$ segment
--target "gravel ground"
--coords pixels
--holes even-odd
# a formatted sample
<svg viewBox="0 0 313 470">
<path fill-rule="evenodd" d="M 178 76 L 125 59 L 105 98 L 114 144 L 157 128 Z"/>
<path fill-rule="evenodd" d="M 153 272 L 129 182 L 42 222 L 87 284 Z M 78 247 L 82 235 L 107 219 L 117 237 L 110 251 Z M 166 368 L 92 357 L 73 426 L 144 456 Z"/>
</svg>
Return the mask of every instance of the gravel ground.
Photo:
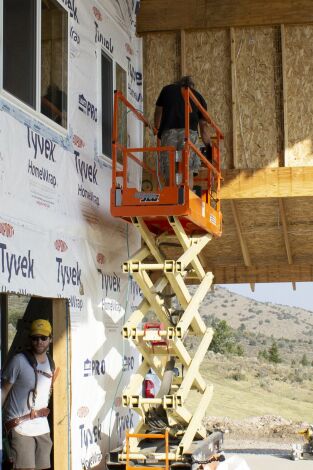
<svg viewBox="0 0 313 470">
<path fill-rule="evenodd" d="M 303 438 L 298 434 L 298 431 L 307 427 L 308 423 L 300 422 L 296 423 L 277 416 L 265 415 L 267 416 L 252 417 L 239 420 L 233 420 L 228 418 L 214 417 L 207 418 L 205 424 L 209 431 L 220 429 L 225 432 L 223 448 L 227 457 L 236 455 L 244 459 L 252 470 L 266 469 L 271 470 L 288 470 L 289 468 L 293 470 L 304 470 L 313 468 L 313 461 L 299 461 L 295 462 L 291 460 L 291 456 L 292 444 L 300 443 L 304 442 Z"/>
<path fill-rule="evenodd" d="M 273 440 L 278 443 L 279 441 L 289 443 L 302 441 L 301 435 L 299 437 L 298 431 L 307 427 L 309 423 L 299 422 L 293 422 L 278 416 L 268 415 L 252 417 L 239 420 L 231 419 L 227 417 L 209 417 L 205 419 L 205 426 L 209 431 L 218 430 L 226 432 L 225 439 L 232 439 L 249 441 L 250 439 L 264 442 Z"/>
</svg>

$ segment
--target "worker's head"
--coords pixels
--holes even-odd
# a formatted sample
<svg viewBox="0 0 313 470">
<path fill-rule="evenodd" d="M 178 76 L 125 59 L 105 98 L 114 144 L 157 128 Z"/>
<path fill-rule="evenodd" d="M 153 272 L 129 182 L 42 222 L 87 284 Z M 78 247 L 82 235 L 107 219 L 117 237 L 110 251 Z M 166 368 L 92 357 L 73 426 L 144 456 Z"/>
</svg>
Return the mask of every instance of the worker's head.
<svg viewBox="0 0 313 470">
<path fill-rule="evenodd" d="M 191 76 L 183 76 L 175 83 L 178 85 L 182 87 L 187 87 L 194 88 L 195 86 L 194 82 Z"/>
<path fill-rule="evenodd" d="M 33 321 L 31 325 L 30 332 L 31 346 L 33 351 L 37 354 L 41 354 L 47 351 L 52 340 L 52 329 L 51 325 L 49 321 L 44 319 L 38 319 Z"/>
</svg>

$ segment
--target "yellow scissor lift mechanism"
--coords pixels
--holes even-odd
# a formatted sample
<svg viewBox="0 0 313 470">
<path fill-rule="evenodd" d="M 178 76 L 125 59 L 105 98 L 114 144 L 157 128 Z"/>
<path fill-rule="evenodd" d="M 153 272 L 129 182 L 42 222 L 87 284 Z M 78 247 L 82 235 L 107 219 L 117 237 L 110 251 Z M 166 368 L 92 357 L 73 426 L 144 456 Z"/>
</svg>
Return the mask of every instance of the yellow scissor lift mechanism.
<svg viewBox="0 0 313 470">
<path fill-rule="evenodd" d="M 213 336 L 213 330 L 205 325 L 198 311 L 199 305 L 209 290 L 213 281 L 213 273 L 204 271 L 199 257 L 200 253 L 210 240 L 221 235 L 222 220 L 219 196 L 221 175 L 220 170 L 220 141 L 224 136 L 189 88 L 182 88 L 185 105 L 185 142 L 183 150 L 178 153 L 174 147 L 153 146 L 140 148 L 128 148 L 119 141 L 119 120 L 124 108 L 155 133 L 142 114 L 135 109 L 119 91 L 115 92 L 114 106 L 111 205 L 111 215 L 124 219 L 135 227 L 142 239 L 142 246 L 123 266 L 123 272 L 131 275 L 141 289 L 143 300 L 124 325 L 122 333 L 124 339 L 132 341 L 143 359 L 138 369 L 132 376 L 129 384 L 123 392 L 123 406 L 134 409 L 141 418 L 133 434 L 126 432 L 126 446 L 110 451 L 107 468 L 129 469 L 134 467 L 154 469 L 174 467 L 190 468 L 207 462 L 212 455 L 219 452 L 223 437 L 221 431 L 208 435 L 202 421 L 212 396 L 214 386 L 206 383 L 199 370 Z M 207 122 L 215 131 L 210 162 L 205 156 L 189 139 L 189 117 L 191 103 L 199 109 Z M 197 195 L 189 187 L 189 156 L 191 149 L 199 156 L 205 169 L 203 177 L 198 179 Z M 144 379 L 151 368 L 161 381 L 160 389 L 155 398 L 144 398 L 140 392 Z M 154 185 L 153 190 L 144 192 L 132 182 L 132 171 L 138 165 L 151 175 Z M 201 341 L 192 358 L 186 348 L 185 341 L 188 334 L 197 335 Z M 160 159 L 168 154 L 170 166 L 168 183 L 161 180 L 159 168 Z M 196 390 L 199 395 L 197 408 L 192 412 L 186 405 L 191 390 Z M 153 311 L 159 322 L 142 323 L 148 311 Z M 190 279 L 198 285 L 196 292 L 191 296 L 186 283 Z M 166 259 L 165 248 L 171 249 L 175 246 L 176 259 Z M 170 296 L 175 296 L 176 303 L 167 301 Z M 181 369 L 181 374 L 176 376 L 177 367 Z"/>
</svg>

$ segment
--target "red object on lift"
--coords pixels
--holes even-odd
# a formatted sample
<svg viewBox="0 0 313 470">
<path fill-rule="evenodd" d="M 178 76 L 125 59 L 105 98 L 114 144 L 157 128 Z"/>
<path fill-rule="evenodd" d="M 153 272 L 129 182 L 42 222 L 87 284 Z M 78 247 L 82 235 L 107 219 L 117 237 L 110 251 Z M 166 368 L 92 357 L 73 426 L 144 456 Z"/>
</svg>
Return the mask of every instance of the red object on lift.
<svg viewBox="0 0 313 470">
<path fill-rule="evenodd" d="M 153 322 L 148 322 L 144 324 L 144 332 L 146 333 L 147 330 L 150 329 L 156 330 L 158 333 L 159 335 L 159 331 L 165 328 L 163 323 Z M 162 339 L 160 335 L 160 340 L 151 340 L 150 343 L 152 347 L 153 351 L 155 346 L 165 346 L 168 350 L 168 342 L 166 339 Z"/>
<path fill-rule="evenodd" d="M 145 379 L 143 383 L 143 394 L 144 398 L 155 398 L 155 386 L 154 382 L 150 379 Z"/>
</svg>

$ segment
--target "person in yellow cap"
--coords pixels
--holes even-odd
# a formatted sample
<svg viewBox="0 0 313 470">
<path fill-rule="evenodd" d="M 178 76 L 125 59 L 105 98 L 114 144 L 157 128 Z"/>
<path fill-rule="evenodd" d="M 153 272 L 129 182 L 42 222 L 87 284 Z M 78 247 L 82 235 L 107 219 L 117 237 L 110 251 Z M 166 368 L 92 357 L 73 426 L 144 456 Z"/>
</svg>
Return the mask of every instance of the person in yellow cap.
<svg viewBox="0 0 313 470">
<path fill-rule="evenodd" d="M 52 445 L 47 417 L 49 413 L 48 404 L 51 392 L 55 365 L 48 353 L 49 346 L 52 340 L 52 328 L 50 322 L 44 319 L 38 319 L 32 322 L 30 329 L 30 349 L 14 355 L 2 373 L 2 399 L 4 426 L 9 439 L 12 460 L 14 465 L 14 469 L 27 469 L 32 470 L 50 468 L 50 456 Z"/>
</svg>

